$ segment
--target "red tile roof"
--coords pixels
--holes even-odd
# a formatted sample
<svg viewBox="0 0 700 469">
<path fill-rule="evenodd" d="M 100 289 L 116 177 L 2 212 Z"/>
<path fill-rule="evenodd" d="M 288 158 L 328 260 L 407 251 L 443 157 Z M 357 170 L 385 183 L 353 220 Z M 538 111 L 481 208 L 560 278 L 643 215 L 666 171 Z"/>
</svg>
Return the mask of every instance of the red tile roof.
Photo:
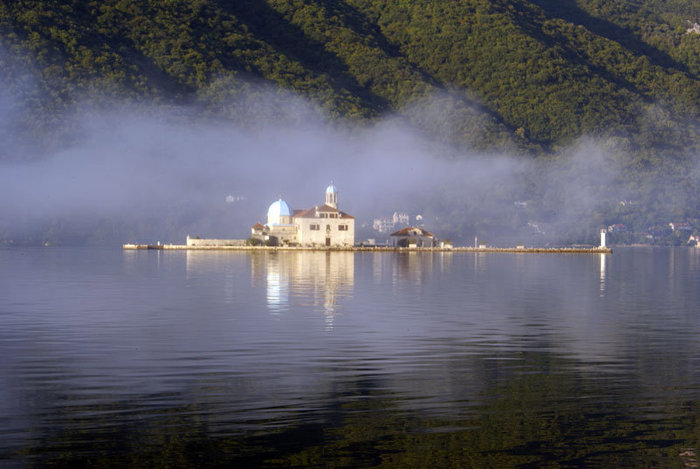
<svg viewBox="0 0 700 469">
<path fill-rule="evenodd" d="M 417 227 L 406 227 L 396 232 L 391 234 L 390 236 L 424 236 L 435 237 L 432 233 Z"/>
<path fill-rule="evenodd" d="M 339 219 L 354 219 L 354 217 L 346 213 L 339 210 L 328 205 L 324 204 L 324 205 L 315 207 L 305 210 L 295 211 L 293 216 L 296 218 L 321 218 L 316 216 L 316 212 L 321 213 L 335 213 L 339 214 Z"/>
</svg>

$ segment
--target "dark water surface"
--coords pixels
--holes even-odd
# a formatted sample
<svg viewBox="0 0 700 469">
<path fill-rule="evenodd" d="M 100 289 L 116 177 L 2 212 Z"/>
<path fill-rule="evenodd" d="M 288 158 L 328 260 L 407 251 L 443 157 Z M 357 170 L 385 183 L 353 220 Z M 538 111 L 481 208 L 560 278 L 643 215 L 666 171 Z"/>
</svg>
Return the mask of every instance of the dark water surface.
<svg viewBox="0 0 700 469">
<path fill-rule="evenodd" d="M 700 248 L 619 248 L 613 255 L 319 253 L 170 252 L 83 248 L 0 249 L 0 465 L 22 466 L 239 467 L 697 467 L 700 459 Z"/>
</svg>

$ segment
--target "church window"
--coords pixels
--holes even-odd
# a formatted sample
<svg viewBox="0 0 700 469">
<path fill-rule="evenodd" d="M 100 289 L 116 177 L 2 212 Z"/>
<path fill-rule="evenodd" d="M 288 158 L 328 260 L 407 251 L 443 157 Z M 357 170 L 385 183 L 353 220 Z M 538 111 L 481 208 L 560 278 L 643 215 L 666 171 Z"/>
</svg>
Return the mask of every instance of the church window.
<svg viewBox="0 0 700 469">
<path fill-rule="evenodd" d="M 319 224 L 311 224 L 310 226 L 310 230 L 314 231 L 318 231 L 320 228 Z"/>
<path fill-rule="evenodd" d="M 340 224 L 342 225 L 338 225 L 338 230 L 341 231 L 347 231 L 348 229 L 348 225 Z"/>
</svg>

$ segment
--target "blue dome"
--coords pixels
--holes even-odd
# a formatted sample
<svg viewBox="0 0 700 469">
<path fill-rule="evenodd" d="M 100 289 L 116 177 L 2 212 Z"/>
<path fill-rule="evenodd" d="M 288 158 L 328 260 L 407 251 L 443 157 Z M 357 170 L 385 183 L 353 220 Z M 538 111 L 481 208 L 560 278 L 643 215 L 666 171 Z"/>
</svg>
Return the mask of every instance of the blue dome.
<svg viewBox="0 0 700 469">
<path fill-rule="evenodd" d="M 268 225 L 281 225 L 281 216 L 291 216 L 291 210 L 287 203 L 284 200 L 280 199 L 279 200 L 271 204 L 268 210 L 267 216 L 268 218 Z"/>
<path fill-rule="evenodd" d="M 326 188 L 326 192 L 327 194 L 332 193 L 336 193 L 337 191 L 336 187 L 332 184 Z"/>
</svg>

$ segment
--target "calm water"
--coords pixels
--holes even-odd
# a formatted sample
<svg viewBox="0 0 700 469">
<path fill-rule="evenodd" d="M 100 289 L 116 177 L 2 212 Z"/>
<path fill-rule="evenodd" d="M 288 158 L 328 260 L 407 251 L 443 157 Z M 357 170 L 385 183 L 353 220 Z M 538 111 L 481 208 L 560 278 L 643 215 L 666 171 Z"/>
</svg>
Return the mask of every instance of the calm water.
<svg viewBox="0 0 700 469">
<path fill-rule="evenodd" d="M 617 249 L 613 255 L 294 253 L 168 252 L 84 248 L 0 249 L 0 463 L 13 466 L 306 467 L 696 467 L 700 461 L 700 249 Z"/>
</svg>

